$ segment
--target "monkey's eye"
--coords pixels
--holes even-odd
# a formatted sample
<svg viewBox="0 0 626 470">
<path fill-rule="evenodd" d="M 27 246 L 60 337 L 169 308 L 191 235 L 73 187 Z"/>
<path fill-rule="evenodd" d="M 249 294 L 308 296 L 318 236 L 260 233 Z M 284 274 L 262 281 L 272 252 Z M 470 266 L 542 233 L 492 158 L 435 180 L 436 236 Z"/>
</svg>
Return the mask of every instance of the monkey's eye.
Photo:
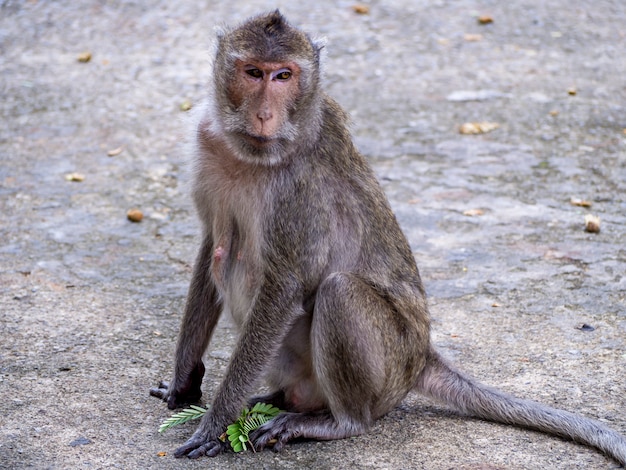
<svg viewBox="0 0 626 470">
<path fill-rule="evenodd" d="M 262 78 L 263 74 L 263 73 L 260 69 L 256 68 L 250 68 L 245 70 L 245 72 L 250 76 L 254 78 Z"/>
<path fill-rule="evenodd" d="M 285 81 L 289 79 L 292 75 L 292 71 L 285 69 L 278 71 L 274 76 L 275 79 L 281 81 Z"/>
</svg>

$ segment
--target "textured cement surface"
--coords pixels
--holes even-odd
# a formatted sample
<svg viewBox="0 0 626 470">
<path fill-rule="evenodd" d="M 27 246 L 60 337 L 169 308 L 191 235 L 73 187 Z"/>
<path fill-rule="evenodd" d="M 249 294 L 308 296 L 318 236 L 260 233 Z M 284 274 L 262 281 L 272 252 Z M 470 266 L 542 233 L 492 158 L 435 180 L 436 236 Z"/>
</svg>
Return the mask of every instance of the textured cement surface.
<svg viewBox="0 0 626 470">
<path fill-rule="evenodd" d="M 158 435 L 157 427 L 170 413 L 147 389 L 171 374 L 175 341 L 196 247 L 198 228 L 187 192 L 181 103 L 198 103 L 208 82 L 210 45 L 215 24 L 240 22 L 250 15 L 280 6 L 291 21 L 326 39 L 325 87 L 352 114 L 355 140 L 374 167 L 411 242 L 431 300 L 434 341 L 444 354 L 479 379 L 504 390 L 598 419 L 626 434 L 626 29 L 626 4 L 621 0 L 426 1 L 410 0 L 372 1 L 368 15 L 354 13 L 353 2 L 320 0 L 309 4 L 257 1 L 23 1 L 0 1 L 0 468 L 69 469 L 151 468 L 418 469 L 592 469 L 617 467 L 597 451 L 537 433 L 458 417 L 421 397 L 410 396 L 366 435 L 335 442 L 308 442 L 291 445 L 283 453 L 225 454 L 213 460 L 174 460 L 171 452 L 193 432 L 193 424 Z M 236 334 L 227 320 L 221 324 L 206 357 L 205 398 L 210 398 L 224 371 Z M 460 135 L 461 123 L 496 122 L 501 127 L 484 135 Z M 601 217 L 601 233 L 585 233 L 583 218 L 587 213 Z M 142 223 L 128 222 L 125 212 L 135 206 L 145 213 Z M 591 201 L 590 209 L 570 204 L 571 197 Z M 84 175 L 83 182 L 65 180 L 71 172 Z M 491 15 L 493 23 L 481 26 L 478 16 Z M 76 59 L 86 50 L 93 56 L 84 64 Z"/>
</svg>

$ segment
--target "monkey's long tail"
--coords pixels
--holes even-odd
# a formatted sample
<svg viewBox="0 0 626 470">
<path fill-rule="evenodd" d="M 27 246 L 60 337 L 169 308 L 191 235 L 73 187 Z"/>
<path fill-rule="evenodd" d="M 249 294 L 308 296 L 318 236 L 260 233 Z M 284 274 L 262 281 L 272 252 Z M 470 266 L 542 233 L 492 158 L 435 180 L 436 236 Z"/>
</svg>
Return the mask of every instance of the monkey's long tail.
<svg viewBox="0 0 626 470">
<path fill-rule="evenodd" d="M 459 411 L 465 414 L 487 420 L 524 427 L 567 438 L 599 449 L 619 462 L 626 467 L 626 439 L 618 433 L 596 421 L 579 416 L 572 413 L 556 409 L 528 400 L 520 399 L 484 385 L 456 370 L 445 362 L 436 351 L 431 351 L 426 366 L 418 378 L 416 390 L 454 407 Z"/>
</svg>

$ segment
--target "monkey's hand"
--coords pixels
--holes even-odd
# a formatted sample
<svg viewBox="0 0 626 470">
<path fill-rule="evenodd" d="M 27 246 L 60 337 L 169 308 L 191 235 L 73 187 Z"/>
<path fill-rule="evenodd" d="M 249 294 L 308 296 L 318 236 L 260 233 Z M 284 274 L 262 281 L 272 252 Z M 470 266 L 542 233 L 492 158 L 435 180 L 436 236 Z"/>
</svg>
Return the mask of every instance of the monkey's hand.
<svg viewBox="0 0 626 470">
<path fill-rule="evenodd" d="M 202 395 L 201 388 L 202 379 L 205 371 L 205 365 L 200 361 L 191 371 L 183 377 L 176 376 L 171 384 L 162 380 L 156 388 L 150 388 L 150 395 L 161 399 L 167 402 L 169 410 L 179 408 L 187 404 L 194 404 L 198 403 Z"/>
</svg>

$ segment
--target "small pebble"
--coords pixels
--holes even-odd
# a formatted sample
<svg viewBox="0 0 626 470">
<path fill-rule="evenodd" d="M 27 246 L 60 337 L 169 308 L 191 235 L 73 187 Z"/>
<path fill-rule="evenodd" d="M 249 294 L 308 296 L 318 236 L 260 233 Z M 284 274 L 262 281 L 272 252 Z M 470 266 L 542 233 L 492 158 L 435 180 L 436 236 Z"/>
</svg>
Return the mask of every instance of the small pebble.
<svg viewBox="0 0 626 470">
<path fill-rule="evenodd" d="M 138 209 L 129 209 L 127 213 L 127 217 L 129 221 L 137 223 L 140 222 L 143 218 L 143 212 Z"/>
</svg>

